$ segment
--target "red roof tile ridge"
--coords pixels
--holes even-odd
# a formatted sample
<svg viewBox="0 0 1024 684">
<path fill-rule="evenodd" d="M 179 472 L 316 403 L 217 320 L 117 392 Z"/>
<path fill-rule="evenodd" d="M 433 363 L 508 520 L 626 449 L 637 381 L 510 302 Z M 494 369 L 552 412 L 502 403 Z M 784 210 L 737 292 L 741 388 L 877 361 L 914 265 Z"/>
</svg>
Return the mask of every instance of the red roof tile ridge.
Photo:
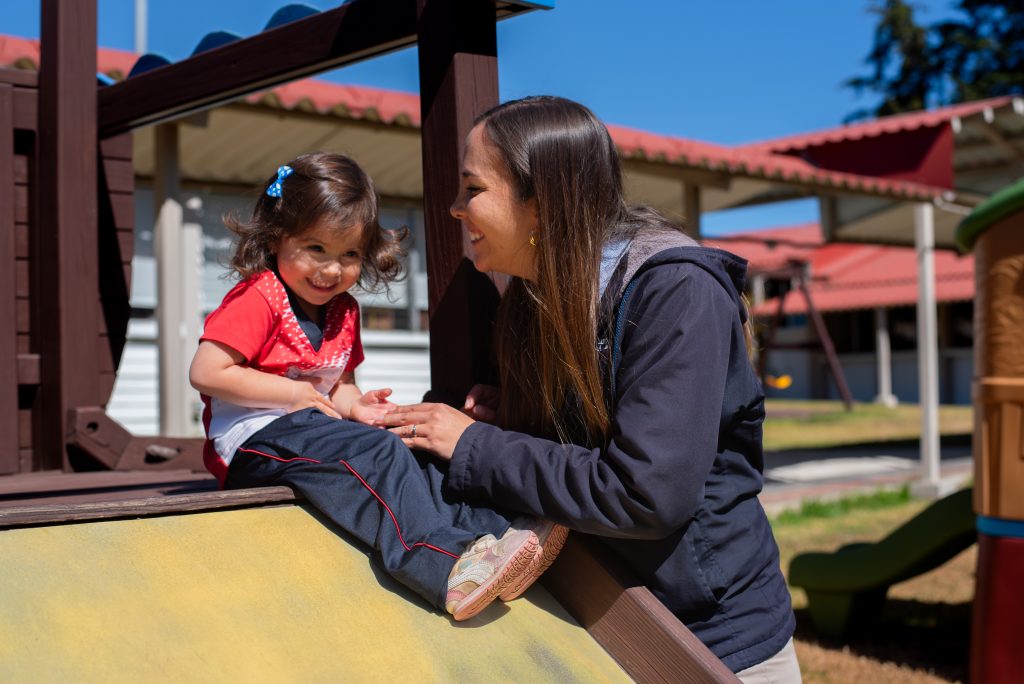
<svg viewBox="0 0 1024 684">
<path fill-rule="evenodd" d="M 420 126 L 419 97 L 414 94 L 384 89 L 331 83 L 314 79 L 304 79 L 286 83 L 268 90 L 249 95 L 244 99 L 251 104 L 267 104 L 266 95 L 272 93 L 280 107 L 290 110 L 297 108 L 300 103 L 307 102 L 319 114 L 337 113 L 340 106 L 353 119 L 369 118 L 390 124 Z"/>
<path fill-rule="evenodd" d="M 829 143 L 873 137 L 896 132 L 916 130 L 920 128 L 937 126 L 948 122 L 957 117 L 969 116 L 989 108 L 997 108 L 1011 104 L 1014 98 L 1010 95 L 950 105 L 933 109 L 903 113 L 826 129 L 765 140 L 739 145 L 735 149 L 762 152 L 788 152 Z"/>
</svg>

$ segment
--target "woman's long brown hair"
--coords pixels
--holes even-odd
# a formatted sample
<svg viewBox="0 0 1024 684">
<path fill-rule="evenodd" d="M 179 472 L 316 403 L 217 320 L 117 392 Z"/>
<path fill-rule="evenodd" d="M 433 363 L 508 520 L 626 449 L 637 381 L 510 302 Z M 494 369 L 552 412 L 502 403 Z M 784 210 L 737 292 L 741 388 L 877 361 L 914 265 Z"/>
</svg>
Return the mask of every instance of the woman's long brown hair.
<svg viewBox="0 0 1024 684">
<path fill-rule="evenodd" d="M 606 128 L 586 107 L 562 98 L 543 96 L 508 102 L 485 113 L 478 120 L 505 163 L 522 202 L 536 198 L 539 228 L 536 243 L 536 280 L 513 278 L 503 297 L 496 325 L 496 352 L 502 388 L 499 422 L 507 428 L 567 441 L 579 438 L 580 427 L 589 441 L 600 445 L 607 437 L 610 421 L 603 390 L 596 347 L 599 309 L 598 285 L 601 250 L 606 241 L 626 237 L 632 223 L 622 195 L 622 178 L 616 150 Z"/>
<path fill-rule="evenodd" d="M 503 394 L 498 417 L 502 427 L 567 442 L 587 441 L 590 446 L 601 446 L 609 440 L 611 421 L 602 382 L 597 341 L 600 310 L 598 287 L 601 256 L 605 243 L 632 238 L 640 231 L 683 231 L 681 227 L 647 207 L 628 207 L 623 196 L 621 169 L 616 150 L 606 127 L 583 105 L 553 96 L 536 96 L 503 103 L 477 118 L 500 155 L 522 202 L 535 198 L 538 215 L 538 234 L 536 238 L 536 280 L 512 278 L 499 307 L 495 331 L 497 359 Z M 748 356 L 752 348 L 752 329 L 748 312 L 743 318 Z"/>
</svg>

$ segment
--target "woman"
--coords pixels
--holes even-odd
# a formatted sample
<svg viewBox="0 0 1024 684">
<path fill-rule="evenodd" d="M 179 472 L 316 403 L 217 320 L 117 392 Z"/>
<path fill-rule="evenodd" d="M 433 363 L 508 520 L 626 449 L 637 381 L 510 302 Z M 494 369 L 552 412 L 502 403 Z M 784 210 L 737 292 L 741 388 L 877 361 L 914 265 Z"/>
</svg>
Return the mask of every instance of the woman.
<svg viewBox="0 0 1024 684">
<path fill-rule="evenodd" d="M 503 104 L 482 115 L 467 138 L 460 193 L 450 211 L 468 230 L 475 268 L 513 276 L 501 302 L 495 335 L 501 390 L 474 387 L 462 412 L 439 403 L 402 407 L 385 419 L 409 446 L 450 461 L 447 487 L 452 496 L 533 514 L 598 537 L 733 671 L 752 680 L 768 671 L 779 681 L 800 681 L 791 639 L 795 622 L 771 529 L 756 497 L 762 487 L 763 392 L 748 360 L 749 336 L 741 293 L 747 264 L 731 254 L 701 247 L 652 210 L 625 206 L 618 157 L 607 130 L 584 106 L 556 97 L 534 97 Z"/>
</svg>

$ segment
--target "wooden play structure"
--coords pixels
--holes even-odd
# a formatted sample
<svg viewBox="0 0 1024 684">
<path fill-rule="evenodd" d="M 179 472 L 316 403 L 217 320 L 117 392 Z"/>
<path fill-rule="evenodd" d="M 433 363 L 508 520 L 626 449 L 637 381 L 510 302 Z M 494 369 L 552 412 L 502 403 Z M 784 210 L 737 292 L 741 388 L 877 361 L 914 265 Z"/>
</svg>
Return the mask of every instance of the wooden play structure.
<svg viewBox="0 0 1024 684">
<path fill-rule="evenodd" d="M 64 72 L 33 72 L 0 70 L 0 190 L 5 198 L 0 217 L 0 256 L 6 281 L 1 304 L 3 319 L 13 323 L 2 336 L 0 355 L 4 367 L 0 419 L 3 423 L 0 468 L 1 474 L 87 467 L 81 453 L 69 447 L 81 411 L 97 413 L 110 397 L 130 315 L 128 300 L 133 239 L 133 175 L 130 134 L 97 139 L 94 128 L 95 77 Z M 83 105 L 70 106 L 81 96 Z"/>
<path fill-rule="evenodd" d="M 974 446 L 975 470 L 974 507 L 977 517 L 979 551 L 976 593 L 973 608 L 971 656 L 971 680 L 977 682 L 1018 682 L 1024 679 L 1024 657 L 1019 636 L 1024 632 L 1024 595 L 1018 585 L 1024 569 L 1024 454 L 1024 346 L 1020 343 L 1024 326 L 1024 179 L 996 193 L 964 220 L 957 232 L 958 243 L 964 251 L 973 250 L 976 256 L 974 412 L 975 421 Z"/>
<path fill-rule="evenodd" d="M 291 5 L 277 13 L 264 32 L 247 38 L 215 34 L 185 60 L 171 63 L 144 56 L 130 78 L 109 85 L 96 78 L 96 0 L 42 0 L 39 73 L 0 69 L 0 252 L 8 285 L 0 309 L 14 325 L 1 337 L 0 474 L 11 475 L 0 511 L 0 550 L 8 576 L 0 600 L 9 628 L 0 631 L 0 679 L 30 678 L 47 661 L 54 677 L 101 680 L 160 672 L 189 676 L 188 669 L 161 669 L 144 655 L 146 630 L 165 629 L 190 656 L 205 662 L 213 656 L 190 641 L 210 641 L 196 603 L 183 595 L 202 585 L 219 598 L 224 576 L 215 571 L 237 555 L 219 545 L 244 543 L 247 518 L 290 516 L 297 535 L 311 535 L 346 568 L 358 556 L 353 582 L 373 583 L 361 553 L 336 547 L 314 515 L 286 488 L 216 492 L 200 474 L 200 440 L 135 437 L 105 413 L 125 340 L 133 238 L 132 129 L 178 119 L 255 91 L 412 45 L 419 47 L 433 393 L 439 399 L 459 397 L 485 372 L 496 289 L 464 259 L 461 228 L 447 209 L 457 191 L 459 148 L 476 115 L 498 102 L 495 21 L 554 4 L 537 0 L 354 0 L 322 13 Z M 507 624 L 528 647 L 509 648 L 507 673 L 516 672 L 515 660 L 534 659 L 522 677 L 656 681 L 735 681 L 735 677 L 663 605 L 585 542 L 572 540 L 545 580 L 556 604 Z M 358 609 L 366 627 L 348 626 L 382 642 L 422 631 L 404 624 L 388 592 L 368 591 L 381 602 L 368 608 L 332 584 L 322 568 L 307 568 L 306 580 L 325 585 L 332 610 Z M 287 620 L 290 595 L 272 579 L 253 593 L 276 619 Z M 116 625 L 109 647 L 87 649 L 81 639 L 91 624 Z M 348 679 L 389 675 L 377 661 L 356 658 L 346 663 Z M 489 630 L 466 630 L 457 634 L 458 650 L 486 652 Z M 257 648 L 238 661 L 263 678 L 284 670 L 281 662 L 259 667 L 267 652 Z M 225 608 L 220 626 L 234 632 L 251 625 L 249 613 L 237 605 Z M 529 643 L 554 640 L 554 651 L 580 648 L 594 656 L 574 664 Z M 428 649 L 414 652 L 426 677 L 451 678 L 454 671 L 431 667 Z M 309 549 L 263 538 L 264 558 Z M 337 655 L 327 648 L 323 668 L 309 670 L 338 678 Z M 446 620 L 414 606 L 435 630 L 452 630 Z M 54 641 L 45 658 L 36 658 L 30 644 Z M 561 623 L 575 620 L 587 632 L 583 642 Z M 269 620 L 268 630 L 287 630 L 288 624 Z M 166 565 L 183 563 L 187 570 L 168 574 Z"/>
</svg>

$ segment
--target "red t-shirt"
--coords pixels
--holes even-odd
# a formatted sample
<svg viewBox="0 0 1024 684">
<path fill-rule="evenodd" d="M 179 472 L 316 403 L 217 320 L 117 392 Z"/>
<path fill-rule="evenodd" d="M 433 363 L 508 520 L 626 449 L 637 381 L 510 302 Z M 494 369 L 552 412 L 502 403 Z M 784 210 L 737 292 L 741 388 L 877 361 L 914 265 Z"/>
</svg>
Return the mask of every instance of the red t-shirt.
<svg viewBox="0 0 1024 684">
<path fill-rule="evenodd" d="M 325 305 L 323 337 L 319 350 L 315 350 L 302 330 L 290 304 L 284 285 L 272 271 L 267 271 L 238 283 L 225 297 L 220 306 L 207 317 L 201 339 L 221 343 L 235 350 L 245 358 L 245 365 L 260 371 L 293 378 L 314 378 L 316 388 L 326 395 L 333 389 L 343 373 L 353 371 L 364 359 L 360 338 L 358 303 L 348 292 L 338 295 Z M 207 437 L 203 462 L 222 484 L 235 451 L 246 439 L 271 421 L 287 413 L 282 409 L 258 409 L 239 406 L 222 400 L 202 395 L 205 407 L 203 416 Z"/>
</svg>

